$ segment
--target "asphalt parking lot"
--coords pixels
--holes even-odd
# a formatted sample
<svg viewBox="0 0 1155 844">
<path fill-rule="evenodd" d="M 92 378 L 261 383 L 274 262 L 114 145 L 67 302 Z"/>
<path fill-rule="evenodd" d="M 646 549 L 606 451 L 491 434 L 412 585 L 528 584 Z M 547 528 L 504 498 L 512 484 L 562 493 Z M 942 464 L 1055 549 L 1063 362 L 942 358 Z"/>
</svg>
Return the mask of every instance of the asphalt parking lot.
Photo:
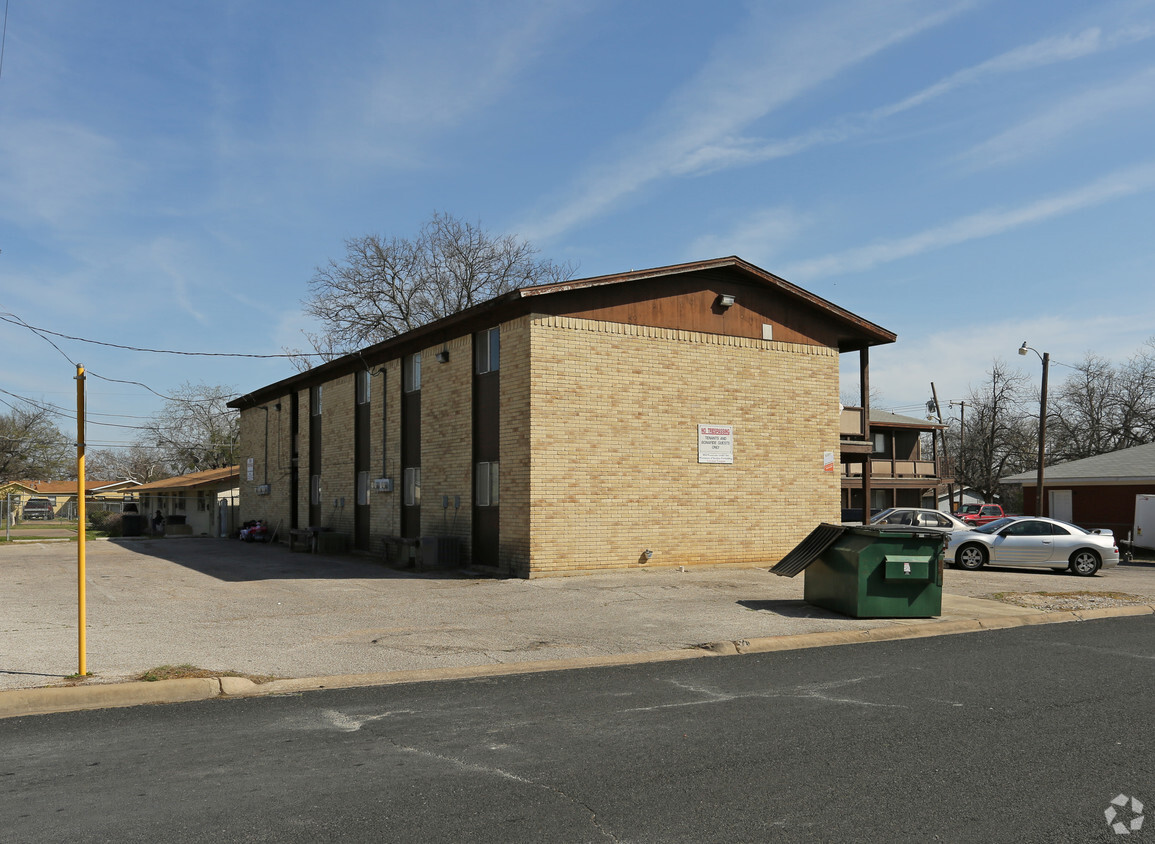
<svg viewBox="0 0 1155 844">
<path fill-rule="evenodd" d="M 206 669 L 293 678 L 618 655 L 688 648 L 704 643 L 842 630 L 862 630 L 910 621 L 847 618 L 806 604 L 802 599 L 803 576 L 790 579 L 768 574 L 767 566 L 732 569 L 654 569 L 565 578 L 501 580 L 453 572 L 444 574 L 395 571 L 367 558 L 291 553 L 283 546 L 203 538 L 96 541 L 87 544 L 87 667 L 95 682 L 118 682 L 160 665 L 190 664 Z M 76 543 L 42 543 L 0 545 L 0 637 L 0 689 L 54 685 L 78 670 Z M 1093 578 L 1078 578 L 1045 570 L 986 569 L 975 573 L 947 569 L 942 620 L 1042 611 L 991 599 L 998 593 L 1092 593 L 1079 598 L 1085 607 L 1114 602 L 1155 604 L 1155 565 L 1114 567 Z"/>
</svg>

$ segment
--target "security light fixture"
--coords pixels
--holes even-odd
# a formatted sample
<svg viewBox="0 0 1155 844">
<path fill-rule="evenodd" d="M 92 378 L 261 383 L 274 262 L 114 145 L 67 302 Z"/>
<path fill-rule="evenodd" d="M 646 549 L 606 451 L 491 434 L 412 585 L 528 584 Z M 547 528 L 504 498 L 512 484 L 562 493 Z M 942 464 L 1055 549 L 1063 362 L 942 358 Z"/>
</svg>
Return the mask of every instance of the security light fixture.
<svg viewBox="0 0 1155 844">
<path fill-rule="evenodd" d="M 736 300 L 734 295 L 730 294 L 719 294 L 716 304 L 720 309 L 726 309 L 734 305 Z"/>
<path fill-rule="evenodd" d="M 449 352 L 447 349 L 443 349 L 435 354 L 435 358 L 438 363 L 447 363 L 449 360 Z"/>
</svg>

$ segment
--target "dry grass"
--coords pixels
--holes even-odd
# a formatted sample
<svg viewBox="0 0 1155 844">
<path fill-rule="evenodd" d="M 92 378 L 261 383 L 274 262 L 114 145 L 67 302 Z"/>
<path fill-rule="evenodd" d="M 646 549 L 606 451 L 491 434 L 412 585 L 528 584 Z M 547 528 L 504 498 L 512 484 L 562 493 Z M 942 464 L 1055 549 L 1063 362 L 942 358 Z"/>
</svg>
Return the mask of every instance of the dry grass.
<svg viewBox="0 0 1155 844">
<path fill-rule="evenodd" d="M 1087 591 L 1043 592 L 1002 592 L 991 595 L 993 599 L 1024 607 L 1048 610 L 1071 610 L 1126 606 L 1149 605 L 1153 603 L 1150 597 L 1110 591 Z"/>
<path fill-rule="evenodd" d="M 152 682 L 163 680 L 229 677 L 241 677 L 258 684 L 266 683 L 279 678 L 272 675 L 255 675 L 229 670 L 221 670 L 207 669 L 187 664 L 180 665 L 165 665 L 154 667 L 131 679 L 139 681 Z"/>
</svg>

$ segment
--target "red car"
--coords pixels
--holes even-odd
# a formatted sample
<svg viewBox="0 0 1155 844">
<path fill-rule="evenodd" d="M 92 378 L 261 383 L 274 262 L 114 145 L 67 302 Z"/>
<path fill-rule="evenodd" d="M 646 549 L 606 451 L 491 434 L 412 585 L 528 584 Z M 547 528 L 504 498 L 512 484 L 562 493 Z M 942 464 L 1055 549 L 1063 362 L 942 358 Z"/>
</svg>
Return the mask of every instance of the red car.
<svg viewBox="0 0 1155 844">
<path fill-rule="evenodd" d="M 977 526 L 984 525 L 996 520 L 1007 516 L 1000 504 L 963 504 L 955 515 L 960 519 L 970 525 Z"/>
</svg>

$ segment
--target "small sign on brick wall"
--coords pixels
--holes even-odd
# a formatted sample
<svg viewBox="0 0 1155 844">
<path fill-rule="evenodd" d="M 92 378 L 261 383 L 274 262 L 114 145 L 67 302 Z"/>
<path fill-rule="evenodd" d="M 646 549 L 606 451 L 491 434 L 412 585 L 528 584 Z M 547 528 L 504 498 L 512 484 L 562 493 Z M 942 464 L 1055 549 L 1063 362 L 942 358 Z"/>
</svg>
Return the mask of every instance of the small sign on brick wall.
<svg viewBox="0 0 1155 844">
<path fill-rule="evenodd" d="M 732 464 L 734 460 L 733 439 L 733 425 L 698 424 L 698 463 Z"/>
</svg>

